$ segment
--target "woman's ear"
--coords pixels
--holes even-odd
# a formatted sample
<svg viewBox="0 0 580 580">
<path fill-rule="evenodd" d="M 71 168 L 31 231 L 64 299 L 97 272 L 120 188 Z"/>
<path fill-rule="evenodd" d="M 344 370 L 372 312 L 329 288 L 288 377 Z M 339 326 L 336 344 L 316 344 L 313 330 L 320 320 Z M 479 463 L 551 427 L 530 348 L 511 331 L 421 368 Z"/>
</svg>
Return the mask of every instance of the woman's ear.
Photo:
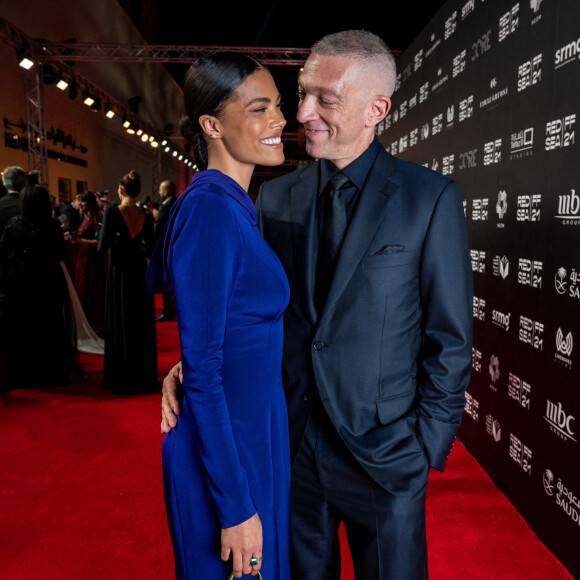
<svg viewBox="0 0 580 580">
<path fill-rule="evenodd" d="M 201 127 L 204 133 L 209 137 L 213 139 L 221 137 L 220 128 L 221 130 L 221 124 L 217 118 L 209 115 L 202 115 L 198 120 Z"/>
</svg>

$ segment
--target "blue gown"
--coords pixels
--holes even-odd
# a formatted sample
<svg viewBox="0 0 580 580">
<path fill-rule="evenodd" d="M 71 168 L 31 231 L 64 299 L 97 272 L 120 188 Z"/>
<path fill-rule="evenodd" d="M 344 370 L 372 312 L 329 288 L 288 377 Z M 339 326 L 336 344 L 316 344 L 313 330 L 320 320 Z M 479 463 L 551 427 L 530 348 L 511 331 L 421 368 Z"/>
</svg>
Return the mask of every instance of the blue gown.
<svg viewBox="0 0 580 580">
<path fill-rule="evenodd" d="M 177 578 L 222 580 L 231 573 L 231 563 L 221 561 L 221 529 L 237 525 L 258 513 L 263 527 L 263 552 L 262 573 L 264 580 L 286 580 L 290 578 L 289 547 L 290 471 L 287 412 L 281 377 L 283 314 L 289 299 L 288 281 L 281 263 L 259 233 L 257 213 L 250 197 L 237 183 L 217 170 L 209 170 L 197 174 L 188 188 L 173 205 L 169 221 L 149 267 L 150 288 L 157 291 L 174 286 L 183 366 L 184 404 L 177 426 L 165 437 L 162 456 L 165 502 L 174 551 Z"/>
</svg>

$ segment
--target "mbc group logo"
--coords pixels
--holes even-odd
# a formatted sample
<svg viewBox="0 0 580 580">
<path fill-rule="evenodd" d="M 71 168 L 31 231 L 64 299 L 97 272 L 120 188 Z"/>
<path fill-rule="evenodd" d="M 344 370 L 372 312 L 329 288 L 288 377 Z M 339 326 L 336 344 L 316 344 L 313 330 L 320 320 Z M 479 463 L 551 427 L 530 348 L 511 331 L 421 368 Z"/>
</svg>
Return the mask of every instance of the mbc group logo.
<svg viewBox="0 0 580 580">
<path fill-rule="evenodd" d="M 564 440 L 570 439 L 575 442 L 578 442 L 574 437 L 575 433 L 572 429 L 572 423 L 576 421 L 574 416 L 565 412 L 562 406 L 561 402 L 554 403 L 549 400 L 547 400 L 546 412 L 544 418 L 550 426 L 550 429 Z"/>
</svg>

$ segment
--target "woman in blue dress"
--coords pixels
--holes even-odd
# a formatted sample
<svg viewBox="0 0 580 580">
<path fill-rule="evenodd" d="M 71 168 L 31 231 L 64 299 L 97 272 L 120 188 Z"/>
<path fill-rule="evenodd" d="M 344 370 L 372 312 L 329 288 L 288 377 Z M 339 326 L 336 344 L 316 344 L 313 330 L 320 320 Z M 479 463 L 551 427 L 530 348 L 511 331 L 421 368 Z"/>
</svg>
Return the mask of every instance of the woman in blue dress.
<svg viewBox="0 0 580 580">
<path fill-rule="evenodd" d="M 202 57 L 187 72 L 184 87 L 185 110 L 180 129 L 185 138 L 193 144 L 197 164 L 202 169 L 172 207 L 169 220 L 147 271 L 151 290 L 158 293 L 174 288 L 180 339 L 185 404 L 176 428 L 166 435 L 163 446 L 163 469 L 165 502 L 174 551 L 177 578 L 222 580 L 232 575 L 263 575 L 264 580 L 289 580 L 289 527 L 290 471 L 287 414 L 281 378 L 282 318 L 290 296 L 287 279 L 279 260 L 259 234 L 257 212 L 247 192 L 255 165 L 274 166 L 284 161 L 281 133 L 285 124 L 278 90 L 270 73 L 256 60 L 244 54 L 220 52 Z"/>
</svg>

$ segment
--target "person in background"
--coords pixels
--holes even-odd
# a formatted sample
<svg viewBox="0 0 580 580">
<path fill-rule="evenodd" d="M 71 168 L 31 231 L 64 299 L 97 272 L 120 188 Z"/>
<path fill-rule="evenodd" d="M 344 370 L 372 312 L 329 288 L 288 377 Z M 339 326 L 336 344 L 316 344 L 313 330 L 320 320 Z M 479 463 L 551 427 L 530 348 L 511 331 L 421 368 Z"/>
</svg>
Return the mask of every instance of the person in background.
<svg viewBox="0 0 580 580">
<path fill-rule="evenodd" d="M 6 167 L 3 172 L 2 177 L 3 184 L 7 191 L 6 195 L 0 198 L 0 237 L 10 218 L 20 215 L 20 193 L 27 184 L 27 173 L 21 168 L 16 166 Z"/>
<path fill-rule="evenodd" d="M 40 183 L 40 173 L 36 170 L 32 170 L 28 172 L 27 177 L 27 181 L 28 185 L 39 185 Z M 51 200 L 53 197 L 51 193 L 51 195 Z"/>
<path fill-rule="evenodd" d="M 261 573 L 266 580 L 289 580 L 289 509 L 290 475 L 287 415 L 281 377 L 282 317 L 289 298 L 288 280 L 278 259 L 259 234 L 256 208 L 247 192 L 256 165 L 280 165 L 284 159 L 281 137 L 285 121 L 281 111 L 281 97 L 271 75 L 256 59 L 240 53 L 220 52 L 201 57 L 189 68 L 184 85 L 185 112 L 180 131 L 193 146 L 197 163 L 202 169 L 172 207 L 169 220 L 149 266 L 148 275 L 152 292 L 175 290 L 183 370 L 185 410 L 174 431 L 166 436 L 163 446 L 164 493 L 174 551 L 176 578 L 223 578 Z"/>
<path fill-rule="evenodd" d="M 98 334 L 102 331 L 103 322 L 104 290 L 104 264 L 102 258 L 98 256 L 97 249 L 101 215 L 95 194 L 89 191 L 78 194 L 81 222 L 76 235 L 71 235 L 70 242 L 75 248 L 77 254 L 73 280 L 80 301 L 88 321 Z"/>
<path fill-rule="evenodd" d="M 11 388 L 22 387 L 53 387 L 67 384 L 74 378 L 81 378 L 82 372 L 76 358 L 76 338 L 75 323 L 63 269 L 60 263 L 66 261 L 68 249 L 58 222 L 51 217 L 52 209 L 49 193 L 41 185 L 25 186 L 21 194 L 23 212 L 9 221 L 0 240 L 0 291 L 4 297 L 0 326 L 6 357 L 6 371 L 8 383 Z"/>
<path fill-rule="evenodd" d="M 292 466 L 291 553 L 294 580 L 338 580 L 340 576 L 339 525 L 344 522 L 357 576 L 365 580 L 416 580 L 428 578 L 425 514 L 426 489 L 430 469 L 443 470 L 461 420 L 471 368 L 473 319 L 472 310 L 473 282 L 461 188 L 450 178 L 388 154 L 375 136 L 375 128 L 389 112 L 396 79 L 395 59 L 382 39 L 368 31 L 352 30 L 329 35 L 315 43 L 298 79 L 298 121 L 304 124 L 307 153 L 318 161 L 262 185 L 257 203 L 262 233 L 283 264 L 293 293 L 284 317 L 284 354 L 282 364 L 289 418 Z M 174 413 L 181 409 L 177 393 L 180 369 L 177 365 L 164 380 L 163 431 L 176 424 Z"/>
<path fill-rule="evenodd" d="M 136 203 L 141 191 L 140 175 L 135 171 L 131 171 L 122 178 L 118 190 L 121 203 L 112 205 L 105 210 L 97 248 L 101 255 L 108 254 L 108 267 L 106 279 L 104 327 L 105 348 L 104 369 L 101 387 L 117 394 L 138 395 L 159 391 L 154 301 L 147 288 L 146 277 L 147 260 L 153 249 L 153 225 L 152 216 Z"/>
<path fill-rule="evenodd" d="M 176 186 L 171 180 L 164 180 L 159 187 L 159 194 L 161 202 L 154 226 L 155 237 L 157 243 L 163 232 L 169 217 L 170 210 L 177 198 L 177 191 Z M 157 322 L 174 321 L 176 316 L 175 305 L 175 300 L 173 290 L 163 294 L 163 308 L 161 313 L 157 318 Z"/>
<path fill-rule="evenodd" d="M 62 220 L 63 229 L 72 236 L 76 234 L 80 226 L 80 194 L 76 194 L 72 200 L 61 207 L 59 214 L 59 219 Z"/>
</svg>

